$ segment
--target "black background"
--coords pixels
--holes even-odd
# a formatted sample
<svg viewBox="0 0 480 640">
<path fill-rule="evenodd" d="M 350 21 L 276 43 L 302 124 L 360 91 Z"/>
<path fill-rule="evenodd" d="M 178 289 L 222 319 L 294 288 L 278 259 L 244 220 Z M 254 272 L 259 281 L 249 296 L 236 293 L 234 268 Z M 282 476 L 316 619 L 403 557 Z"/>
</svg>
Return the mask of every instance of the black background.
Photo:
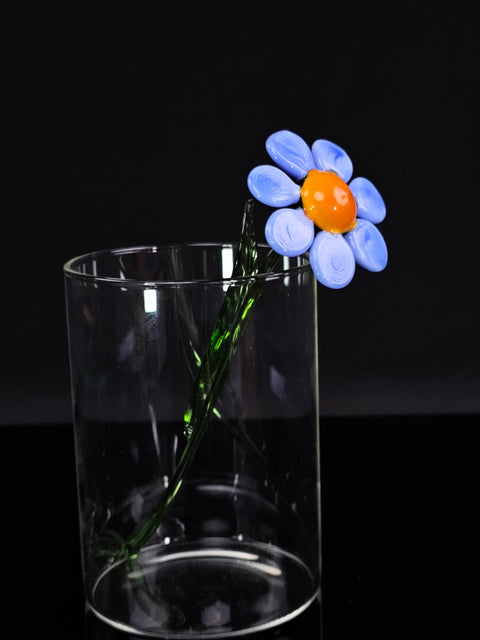
<svg viewBox="0 0 480 640">
<path fill-rule="evenodd" d="M 478 269 L 477 111 L 478 43 L 472 3 L 301 2 L 251 2 L 115 3 L 114 7 L 98 3 L 88 8 L 76 3 L 9 3 L 3 20 L 6 70 L 3 80 L 5 177 L 2 238 L 1 422 L 8 423 L 69 421 L 70 409 L 62 265 L 68 258 L 92 250 L 139 244 L 238 239 L 242 208 L 247 197 L 246 176 L 256 164 L 270 162 L 263 144 L 270 133 L 287 127 L 311 143 L 322 136 L 345 147 L 354 161 L 354 175 L 365 175 L 377 185 L 387 203 L 387 217 L 380 227 L 389 246 L 389 267 L 380 275 L 358 269 L 352 285 L 338 292 L 321 288 L 319 299 L 321 399 L 323 415 L 341 414 L 470 412 L 479 410 L 477 279 Z M 257 216 L 260 237 L 269 211 L 259 206 Z"/>
<path fill-rule="evenodd" d="M 3 199 L 2 204 L 2 302 L 0 391 L 3 581 L 8 596 L 2 626 L 27 639 L 47 630 L 54 637 L 80 639 L 83 619 L 62 267 L 67 258 L 92 250 L 140 244 L 237 239 L 249 170 L 268 159 L 263 143 L 270 133 L 287 127 L 310 142 L 325 137 L 343 146 L 353 158 L 355 174 L 371 178 L 387 201 L 387 218 L 381 225 L 391 256 L 386 272 L 372 275 L 359 269 L 352 283 L 341 292 L 319 288 L 325 639 L 380 638 L 477 637 L 478 531 L 475 512 L 479 484 L 480 343 L 477 303 L 479 256 L 477 93 L 479 57 L 474 3 L 268 1 L 249 2 L 118 2 L 114 5 L 52 2 L 2 4 Z M 259 234 L 269 213 L 258 207 Z"/>
</svg>

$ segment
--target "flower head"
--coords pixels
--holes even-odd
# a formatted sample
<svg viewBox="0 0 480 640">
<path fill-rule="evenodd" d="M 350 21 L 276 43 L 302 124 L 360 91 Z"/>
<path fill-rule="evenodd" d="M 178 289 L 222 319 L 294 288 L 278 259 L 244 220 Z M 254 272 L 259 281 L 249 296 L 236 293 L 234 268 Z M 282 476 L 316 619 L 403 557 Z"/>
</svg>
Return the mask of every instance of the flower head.
<svg viewBox="0 0 480 640">
<path fill-rule="evenodd" d="M 353 165 L 345 151 L 337 145 L 326 140 L 317 140 L 311 147 L 298 135 L 283 129 L 271 135 L 266 142 L 267 152 L 278 166 L 262 165 L 255 167 L 248 176 L 248 187 L 253 196 L 262 203 L 276 208 L 267 221 L 265 232 L 267 243 L 280 255 L 294 257 L 308 251 L 312 268 L 318 280 L 327 287 L 337 289 L 345 287 L 353 279 L 356 263 L 370 271 L 376 272 L 384 269 L 389 257 L 384 239 L 375 225 L 384 219 L 386 211 L 384 201 L 374 185 L 367 178 L 359 177 L 352 180 Z M 321 231 L 315 235 L 315 227 Z"/>
</svg>

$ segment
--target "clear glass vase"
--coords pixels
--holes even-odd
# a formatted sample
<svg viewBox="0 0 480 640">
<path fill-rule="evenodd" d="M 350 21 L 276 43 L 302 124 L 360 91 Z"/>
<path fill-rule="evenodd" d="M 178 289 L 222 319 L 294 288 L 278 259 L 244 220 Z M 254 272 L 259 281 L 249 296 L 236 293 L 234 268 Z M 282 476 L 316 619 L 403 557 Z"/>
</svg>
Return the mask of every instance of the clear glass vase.
<svg viewBox="0 0 480 640">
<path fill-rule="evenodd" d="M 64 267 L 66 292 L 84 584 L 88 605 L 97 616 L 118 629 L 150 637 L 187 638 L 228 637 L 271 628 L 295 617 L 320 596 L 320 493 L 316 300 L 316 282 L 306 257 L 278 259 L 277 270 L 253 277 L 230 279 L 237 248 L 233 245 L 210 244 L 131 248 L 99 252 L 72 259 Z M 218 331 L 218 320 L 227 301 L 244 297 L 234 324 Z M 226 343 L 234 347 L 222 355 Z"/>
</svg>

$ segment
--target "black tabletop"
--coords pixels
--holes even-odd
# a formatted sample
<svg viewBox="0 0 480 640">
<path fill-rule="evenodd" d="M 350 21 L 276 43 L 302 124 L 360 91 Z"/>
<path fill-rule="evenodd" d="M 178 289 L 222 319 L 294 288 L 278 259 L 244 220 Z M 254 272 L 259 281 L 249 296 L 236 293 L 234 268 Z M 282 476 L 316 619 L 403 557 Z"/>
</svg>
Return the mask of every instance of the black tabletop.
<svg viewBox="0 0 480 640">
<path fill-rule="evenodd" d="M 477 513 L 480 484 L 480 432 L 476 415 L 424 416 L 326 417 L 321 420 L 323 570 L 322 605 L 314 604 L 307 612 L 281 629 L 248 637 L 283 640 L 319 638 L 322 627 L 324 640 L 342 640 L 371 638 L 479 638 L 477 549 L 480 539 Z M 2 628 L 11 638 L 31 639 L 39 637 L 91 640 L 126 640 L 129 636 L 113 630 L 85 612 L 82 592 L 72 425 L 0 426 L 0 476 L 2 483 Z"/>
</svg>

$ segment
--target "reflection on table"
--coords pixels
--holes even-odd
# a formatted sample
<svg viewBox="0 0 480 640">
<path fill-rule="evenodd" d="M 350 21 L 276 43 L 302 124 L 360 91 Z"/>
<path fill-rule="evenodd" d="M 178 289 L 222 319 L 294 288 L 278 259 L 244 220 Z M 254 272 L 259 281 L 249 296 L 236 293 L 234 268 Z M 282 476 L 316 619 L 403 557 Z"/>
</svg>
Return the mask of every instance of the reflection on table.
<svg viewBox="0 0 480 640">
<path fill-rule="evenodd" d="M 317 600 L 304 612 L 289 622 L 285 624 L 267 631 L 243 635 L 235 637 L 241 640 L 320 640 L 321 636 L 321 608 L 320 604 Z M 85 617 L 85 640 L 139 640 L 139 636 L 130 634 L 116 629 L 111 626 L 104 623 L 100 620 L 91 611 L 87 610 Z M 215 636 L 216 640 L 224 640 L 224 636 L 219 635 Z"/>
</svg>

